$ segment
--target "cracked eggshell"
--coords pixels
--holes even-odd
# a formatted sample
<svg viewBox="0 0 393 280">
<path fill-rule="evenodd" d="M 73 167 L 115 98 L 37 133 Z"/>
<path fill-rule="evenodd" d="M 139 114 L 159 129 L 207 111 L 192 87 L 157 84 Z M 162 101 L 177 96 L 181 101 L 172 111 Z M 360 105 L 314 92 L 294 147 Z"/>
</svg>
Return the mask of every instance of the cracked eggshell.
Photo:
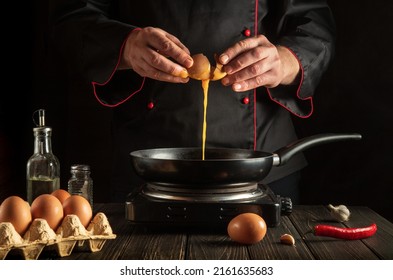
<svg viewBox="0 0 393 280">
<path fill-rule="evenodd" d="M 209 80 L 216 81 L 221 79 L 227 75 L 227 73 L 223 71 L 222 67 L 224 66 L 218 62 L 218 58 L 215 54 L 216 66 L 211 66 L 209 59 L 204 55 L 205 54 L 199 53 L 192 56 L 194 63 L 192 67 L 187 70 L 190 78 L 198 80 Z"/>
<path fill-rule="evenodd" d="M 207 80 L 210 78 L 211 66 L 209 60 L 206 56 L 201 53 L 199 53 L 192 56 L 192 57 L 194 61 L 193 65 L 187 70 L 190 77 L 197 80 Z"/>
</svg>

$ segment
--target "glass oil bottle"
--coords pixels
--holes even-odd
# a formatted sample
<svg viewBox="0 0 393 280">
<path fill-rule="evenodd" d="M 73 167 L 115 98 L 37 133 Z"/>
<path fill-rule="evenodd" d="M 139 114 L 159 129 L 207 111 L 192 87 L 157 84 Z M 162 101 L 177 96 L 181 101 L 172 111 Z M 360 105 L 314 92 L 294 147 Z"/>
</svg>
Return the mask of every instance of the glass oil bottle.
<svg viewBox="0 0 393 280">
<path fill-rule="evenodd" d="M 33 129 L 34 137 L 34 154 L 28 159 L 26 172 L 27 182 L 27 200 L 30 205 L 35 198 L 41 194 L 50 193 L 60 188 L 60 164 L 58 158 L 53 154 L 51 138 L 52 134 L 52 128 L 45 125 L 45 110 L 40 109 L 33 113 L 33 120 L 36 125 Z M 39 123 L 37 124 L 34 119 L 34 116 L 38 111 Z"/>
</svg>

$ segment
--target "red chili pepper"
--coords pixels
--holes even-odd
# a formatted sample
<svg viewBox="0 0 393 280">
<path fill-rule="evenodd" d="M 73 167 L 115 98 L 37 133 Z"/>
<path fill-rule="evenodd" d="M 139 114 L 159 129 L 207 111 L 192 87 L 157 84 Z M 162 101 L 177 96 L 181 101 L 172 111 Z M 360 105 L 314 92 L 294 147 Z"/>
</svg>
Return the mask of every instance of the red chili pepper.
<svg viewBox="0 0 393 280">
<path fill-rule="evenodd" d="M 337 227 L 329 225 L 316 225 L 313 230 L 315 236 L 324 236 L 350 240 L 361 239 L 367 238 L 373 236 L 377 230 L 377 227 L 375 223 L 367 227 L 351 228 L 345 228 Z"/>
</svg>

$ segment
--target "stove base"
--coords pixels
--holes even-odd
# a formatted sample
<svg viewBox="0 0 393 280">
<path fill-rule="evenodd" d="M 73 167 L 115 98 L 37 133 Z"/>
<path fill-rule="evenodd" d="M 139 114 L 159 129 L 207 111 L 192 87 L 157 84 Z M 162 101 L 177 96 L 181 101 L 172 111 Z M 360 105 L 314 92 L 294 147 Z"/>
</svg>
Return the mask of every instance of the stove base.
<svg viewBox="0 0 393 280">
<path fill-rule="evenodd" d="M 135 194 L 130 194 L 126 201 L 126 219 L 134 223 L 158 225 L 194 226 L 205 227 L 226 227 L 231 219 L 242 213 L 249 212 L 256 213 L 263 217 L 268 227 L 277 227 L 280 223 L 281 215 L 289 214 L 293 208 L 289 198 L 282 198 L 273 194 L 273 193 L 266 185 L 260 185 L 259 188 L 261 188 L 264 194 L 256 199 L 250 200 L 225 201 L 223 202 L 218 201 L 210 202 L 205 201 L 201 202 L 179 201 L 147 197 L 140 192 Z"/>
</svg>

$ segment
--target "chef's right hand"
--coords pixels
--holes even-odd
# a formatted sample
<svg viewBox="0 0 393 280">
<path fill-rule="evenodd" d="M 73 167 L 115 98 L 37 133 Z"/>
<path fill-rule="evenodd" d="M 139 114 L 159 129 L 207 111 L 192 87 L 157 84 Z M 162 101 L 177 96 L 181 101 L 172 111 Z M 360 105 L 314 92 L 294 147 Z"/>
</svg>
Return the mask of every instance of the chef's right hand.
<svg viewBox="0 0 393 280">
<path fill-rule="evenodd" d="M 189 79 L 186 69 L 192 66 L 193 62 L 188 49 L 181 43 L 179 39 L 163 30 L 158 28 L 146 27 L 147 28 L 137 29 L 130 33 L 126 41 L 123 51 L 120 64 L 118 69 L 131 69 L 141 76 L 167 82 L 178 83 L 186 83 Z"/>
</svg>

